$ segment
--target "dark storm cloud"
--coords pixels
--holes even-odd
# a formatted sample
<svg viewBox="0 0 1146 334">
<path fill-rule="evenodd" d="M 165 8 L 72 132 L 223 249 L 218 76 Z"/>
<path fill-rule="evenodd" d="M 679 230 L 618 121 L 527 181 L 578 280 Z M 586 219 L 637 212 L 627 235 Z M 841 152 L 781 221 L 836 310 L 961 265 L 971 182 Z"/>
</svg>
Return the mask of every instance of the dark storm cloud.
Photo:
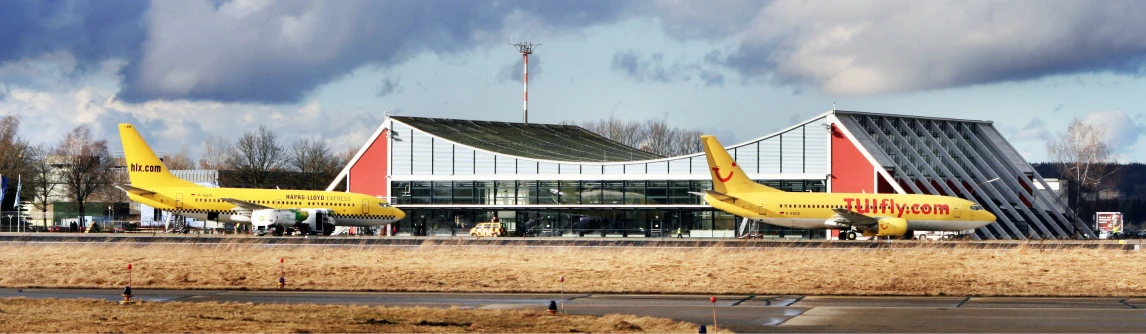
<svg viewBox="0 0 1146 334">
<path fill-rule="evenodd" d="M 384 97 L 396 93 L 400 93 L 405 90 L 400 85 L 401 77 L 399 76 L 397 77 L 388 77 L 384 78 L 382 82 L 382 86 L 376 95 L 376 96 L 380 97 Z"/>
<path fill-rule="evenodd" d="M 534 20 L 559 33 L 566 29 L 578 29 L 595 24 L 612 22 L 623 16 L 628 2 L 601 1 L 442 1 L 280 1 L 264 6 L 243 2 L 230 2 L 217 6 L 203 1 L 164 1 L 154 3 L 149 18 L 149 40 L 143 45 L 144 56 L 126 66 L 122 98 L 129 101 L 144 101 L 156 99 L 180 99 L 274 103 L 296 102 L 306 93 L 323 83 L 334 80 L 363 65 L 394 66 L 423 52 L 454 53 L 469 50 L 482 43 L 505 42 L 506 31 L 518 28 L 513 22 Z"/>
<path fill-rule="evenodd" d="M 717 70 L 707 69 L 709 64 L 684 62 L 675 62 L 668 64 L 663 53 L 653 53 L 647 56 L 643 56 L 637 52 L 631 51 L 619 51 L 614 54 L 611 67 L 613 71 L 618 72 L 640 82 L 648 82 L 667 83 L 689 81 L 695 77 L 707 86 L 723 86 L 725 82 L 725 76 Z"/>
<path fill-rule="evenodd" d="M 1146 2 L 1071 0 L 1019 1 L 777 1 L 734 0 L 720 1 L 663 0 L 655 2 L 594 0 L 406 1 L 231 1 L 209 0 L 157 1 L 0 1 L 0 65 L 62 52 L 74 56 L 79 70 L 110 58 L 125 60 L 119 99 L 131 102 L 158 100 L 202 100 L 228 102 L 295 103 L 320 85 L 338 79 L 365 65 L 389 68 L 424 53 L 462 56 L 476 47 L 504 43 L 511 34 L 544 35 L 553 38 L 636 17 L 654 17 L 668 35 L 681 40 L 706 40 L 725 44 L 699 64 L 672 62 L 674 55 L 617 51 L 611 68 L 642 82 L 674 82 L 696 78 L 708 86 L 719 86 L 728 81 L 785 84 L 803 89 L 814 87 L 830 94 L 878 94 L 1035 79 L 1052 75 L 1094 72 L 1141 76 L 1146 67 Z"/>
<path fill-rule="evenodd" d="M 638 81 L 647 82 L 655 82 L 666 83 L 683 79 L 687 79 L 687 74 L 683 73 L 685 69 L 678 65 L 666 66 L 664 63 L 664 53 L 654 53 L 647 57 L 643 57 L 635 52 L 631 51 L 621 51 L 614 54 L 612 62 L 612 69 Z"/>
<path fill-rule="evenodd" d="M 507 82 L 511 81 L 520 83 L 523 82 L 523 73 L 524 59 L 520 57 L 515 63 L 502 66 L 499 71 L 495 79 L 499 82 Z M 538 54 L 534 54 L 529 56 L 529 77 L 530 81 L 539 79 L 543 71 L 543 67 L 542 56 Z"/>
<path fill-rule="evenodd" d="M 700 73 L 699 78 L 704 81 L 705 85 L 712 86 L 723 87 L 725 82 L 725 76 L 719 72 L 713 71 L 704 71 Z"/>
<path fill-rule="evenodd" d="M 141 17 L 148 7 L 148 3 L 136 0 L 110 1 L 87 1 L 83 0 L 61 1 L 6 0 L 0 2 L 0 63 L 36 57 L 57 52 L 66 52 L 75 57 L 81 69 L 112 57 L 133 58 L 137 56 L 140 44 L 145 37 Z"/>
</svg>

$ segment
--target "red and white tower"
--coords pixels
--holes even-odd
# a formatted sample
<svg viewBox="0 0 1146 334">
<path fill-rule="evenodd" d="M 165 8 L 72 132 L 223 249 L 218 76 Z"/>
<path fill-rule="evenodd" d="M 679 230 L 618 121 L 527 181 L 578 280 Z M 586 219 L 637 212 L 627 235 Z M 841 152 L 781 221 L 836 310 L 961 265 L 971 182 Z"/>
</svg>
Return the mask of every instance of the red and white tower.
<svg viewBox="0 0 1146 334">
<path fill-rule="evenodd" d="M 528 56 L 533 53 L 533 49 L 541 45 L 540 43 L 520 42 L 521 43 L 510 44 L 517 47 L 519 53 L 523 56 L 523 80 L 524 84 L 523 91 L 523 117 L 524 115 L 523 123 L 528 124 Z"/>
</svg>

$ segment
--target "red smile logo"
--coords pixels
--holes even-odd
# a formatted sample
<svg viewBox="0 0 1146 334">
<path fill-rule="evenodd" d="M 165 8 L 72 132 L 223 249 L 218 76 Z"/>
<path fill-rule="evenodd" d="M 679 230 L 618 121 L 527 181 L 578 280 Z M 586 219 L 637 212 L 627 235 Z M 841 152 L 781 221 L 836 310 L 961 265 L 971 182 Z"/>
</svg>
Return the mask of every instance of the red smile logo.
<svg viewBox="0 0 1146 334">
<path fill-rule="evenodd" d="M 722 182 L 728 182 L 732 177 L 734 173 L 734 171 L 730 172 L 727 177 L 721 177 L 719 172 L 720 168 L 721 167 L 712 167 L 712 169 L 716 175 L 718 179 Z M 733 162 L 731 167 L 737 167 L 737 163 Z"/>
<path fill-rule="evenodd" d="M 882 230 L 886 230 L 889 226 L 889 224 L 883 223 L 879 223 L 880 229 Z"/>
</svg>

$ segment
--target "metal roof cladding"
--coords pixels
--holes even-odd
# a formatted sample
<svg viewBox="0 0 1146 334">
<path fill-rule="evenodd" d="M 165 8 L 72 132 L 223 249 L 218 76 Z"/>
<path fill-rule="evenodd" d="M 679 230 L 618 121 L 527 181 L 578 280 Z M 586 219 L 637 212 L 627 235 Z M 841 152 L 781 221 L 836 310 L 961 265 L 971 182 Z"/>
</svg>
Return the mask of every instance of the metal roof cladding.
<svg viewBox="0 0 1146 334">
<path fill-rule="evenodd" d="M 579 162 L 615 162 L 649 160 L 663 158 L 658 155 L 636 149 L 604 137 L 578 126 L 572 125 L 536 124 L 433 118 L 402 116 L 392 116 L 392 119 L 437 137 L 496 153 L 521 157 L 556 161 Z"/>
</svg>

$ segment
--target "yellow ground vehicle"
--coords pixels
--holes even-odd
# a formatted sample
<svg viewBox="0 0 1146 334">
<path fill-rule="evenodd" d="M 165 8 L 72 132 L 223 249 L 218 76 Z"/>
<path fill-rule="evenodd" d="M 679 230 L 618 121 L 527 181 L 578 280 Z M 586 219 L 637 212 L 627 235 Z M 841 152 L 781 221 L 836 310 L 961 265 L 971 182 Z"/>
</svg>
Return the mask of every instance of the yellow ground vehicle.
<svg viewBox="0 0 1146 334">
<path fill-rule="evenodd" d="M 501 223 L 485 222 L 479 224 L 470 230 L 470 235 L 477 237 L 483 236 L 496 237 L 505 236 L 506 232 L 504 228 Z"/>
</svg>

